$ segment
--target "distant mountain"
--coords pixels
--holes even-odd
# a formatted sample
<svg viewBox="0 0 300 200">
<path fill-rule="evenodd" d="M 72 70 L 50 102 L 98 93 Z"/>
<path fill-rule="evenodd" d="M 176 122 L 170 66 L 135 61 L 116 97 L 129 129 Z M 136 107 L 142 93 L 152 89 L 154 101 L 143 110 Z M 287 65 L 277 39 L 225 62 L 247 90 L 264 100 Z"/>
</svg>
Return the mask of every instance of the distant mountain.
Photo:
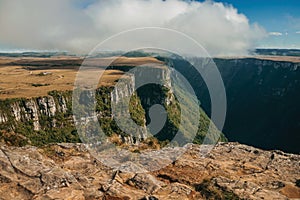
<svg viewBox="0 0 300 200">
<path fill-rule="evenodd" d="M 34 51 L 30 52 L 0 52 L 0 57 L 39 57 L 46 58 L 56 56 L 62 56 L 73 55 L 66 52 L 37 52 Z"/>
<path fill-rule="evenodd" d="M 135 51 L 126 52 L 120 51 L 110 51 L 94 52 L 90 55 L 89 56 L 96 57 L 101 57 L 120 56 L 120 55 L 128 57 L 148 57 L 146 56 L 156 57 L 161 56 L 166 57 L 170 57 L 174 58 L 175 54 L 164 54 L 164 52 L 161 52 L 157 53 L 157 49 L 154 53 L 150 50 L 137 50 Z M 0 50 L 0 56 L 11 57 L 45 57 L 62 56 L 73 56 L 77 55 L 69 52 L 55 51 L 37 51 L 15 52 L 1 52 Z M 252 51 L 249 53 L 252 55 L 258 55 L 279 56 L 299 56 L 300 58 L 300 49 L 263 49 L 259 48 Z M 87 56 L 83 54 L 79 56 Z"/>
<path fill-rule="evenodd" d="M 256 49 L 252 54 L 259 55 L 263 55 L 280 56 L 300 56 L 300 49 Z"/>
</svg>

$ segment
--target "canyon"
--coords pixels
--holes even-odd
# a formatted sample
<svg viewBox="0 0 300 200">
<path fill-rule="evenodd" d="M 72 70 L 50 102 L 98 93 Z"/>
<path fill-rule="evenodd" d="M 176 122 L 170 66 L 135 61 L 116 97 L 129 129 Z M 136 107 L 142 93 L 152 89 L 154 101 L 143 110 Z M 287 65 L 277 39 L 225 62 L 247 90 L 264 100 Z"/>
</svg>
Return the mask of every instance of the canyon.
<svg viewBox="0 0 300 200">
<path fill-rule="evenodd" d="M 111 65 L 104 74 L 102 84 L 98 85 L 94 93 L 86 89 L 80 95 L 78 109 L 82 108 L 86 99 L 95 98 L 95 117 L 106 135 L 105 140 L 93 141 L 93 146 L 108 140 L 118 147 L 129 150 L 132 156 L 127 157 L 119 168 L 108 167 L 92 153 L 88 140 L 78 133 L 78 124 L 89 125 L 91 117 L 74 118 L 73 92 L 75 77 L 84 58 L 53 57 L 47 58 L 0 58 L 0 99 L 0 199 L 97 199 L 126 200 L 130 199 L 145 200 L 170 199 L 287 199 L 300 198 L 300 177 L 299 134 L 300 128 L 299 113 L 300 63 L 295 59 L 249 57 L 245 58 L 214 58 L 215 62 L 223 79 L 227 96 L 227 116 L 222 134 L 214 125 L 211 141 L 219 140 L 217 144 L 202 144 L 210 123 L 210 97 L 205 83 L 190 63 L 178 57 L 122 57 Z M 171 73 L 168 67 L 174 68 L 189 80 L 200 102 L 200 119 L 197 134 L 192 142 L 197 144 L 178 142 L 172 146 L 165 145 L 175 137 L 179 129 L 181 108 L 172 88 Z M 130 118 L 142 129 L 128 134 L 119 127 L 115 120 L 116 114 L 112 112 L 112 105 L 122 105 L 122 99 L 129 99 Z M 151 138 L 151 106 L 157 104 L 164 105 L 166 114 L 166 122 L 160 132 Z M 158 163 L 171 163 L 163 168 L 151 171 L 135 162 L 134 158 L 146 152 L 156 158 Z M 135 90 L 135 86 L 140 84 L 138 77 L 144 73 L 153 75 L 161 80 L 161 86 L 149 84 Z M 134 73 L 127 73 L 136 66 L 144 65 L 150 62 L 155 65 L 144 71 L 138 70 Z M 185 152 L 174 161 L 172 157 L 182 151 Z M 205 62 L 204 58 L 194 58 L 193 62 Z M 210 69 L 203 67 L 201 73 L 210 73 Z M 116 81 L 126 73 L 125 82 Z M 182 130 L 183 138 L 189 136 Z M 192 117 L 194 111 L 188 110 Z M 120 83 L 120 87 L 112 87 Z"/>
<path fill-rule="evenodd" d="M 179 129 L 180 123 L 180 109 L 171 88 L 170 71 L 162 62 L 154 58 L 144 57 L 140 58 L 118 58 L 106 71 L 103 76 L 104 80 L 104 84 L 99 85 L 95 93 L 96 107 L 95 109 L 96 115 L 101 127 L 107 136 L 117 135 L 124 144 L 138 144 L 146 138 L 149 131 L 145 127 L 150 124 L 149 110 L 152 105 L 159 104 L 165 106 L 167 116 L 166 123 L 155 137 L 161 141 L 172 140 Z M 72 100 L 72 90 L 62 90 L 49 82 L 51 89 L 57 89 L 59 90 L 48 91 L 46 95 L 40 96 L 9 98 L 0 101 L 0 119 L 1 137 L 3 141 L 13 142 L 24 145 L 25 144 L 42 145 L 53 142 L 78 142 L 85 139 L 82 135 L 78 135 L 76 124 L 89 124 L 92 116 L 75 118 L 73 115 Z M 4 64 L 4 68 L 19 69 L 26 70 L 23 76 L 36 78 L 36 81 L 47 81 L 58 75 L 56 69 L 62 67 L 59 73 L 71 72 L 75 75 L 78 69 L 78 59 L 71 58 L 71 61 L 65 58 L 41 59 L 35 60 L 31 58 L 27 59 L 13 60 Z M 135 123 L 142 127 L 141 131 L 131 130 L 131 133 L 126 133 L 117 127 L 114 114 L 111 109 L 112 104 L 119 104 L 120 99 L 128 98 L 130 100 L 131 114 Z M 200 128 L 197 132 L 196 139 L 198 143 L 202 142 L 209 127 L 210 120 L 201 108 L 201 117 L 199 123 Z M 135 85 L 140 83 L 147 74 L 151 74 L 159 79 L 162 85 L 150 84 L 140 88 L 135 92 Z M 121 88 L 116 87 L 112 87 L 116 79 L 119 78 L 137 65 L 139 66 L 134 74 L 129 73 Z M 80 95 L 78 102 L 83 102 L 87 99 L 93 96 L 92 92 L 85 90 Z M 92 74 L 97 70 L 101 71 L 102 63 L 108 62 L 104 59 L 94 60 L 88 64 L 94 66 L 95 62 L 100 63 L 100 70 L 97 66 L 92 72 L 88 70 L 88 74 Z M 226 138 L 213 126 L 212 133 L 212 137 L 220 137 L 220 141 L 226 141 Z M 40 86 L 39 90 L 44 92 L 48 90 L 48 86 Z M 183 142 L 189 133 L 185 131 L 181 138 Z M 16 90 L 12 97 L 23 94 Z M 67 79 L 67 85 L 71 78 L 71 74 Z M 77 108 L 85 106 L 79 103 Z M 193 110 L 188 110 L 190 114 L 194 112 Z M 219 139 L 217 138 L 211 138 L 211 141 Z M 146 66 L 142 67 L 145 63 L 151 67 Z M 14 68 L 17 64 L 21 67 Z M 45 90 L 41 88 L 46 87 Z"/>
<path fill-rule="evenodd" d="M 300 106 L 299 107 L 300 97 L 299 93 L 300 87 L 300 64 L 299 57 L 283 57 L 262 56 L 258 57 L 222 58 L 215 58 L 214 61 L 219 70 L 224 83 L 227 99 L 227 106 L 226 119 L 223 131 L 230 141 L 236 141 L 253 146 L 265 149 L 279 149 L 287 152 L 296 153 L 300 152 L 299 145 L 300 137 L 299 133 L 300 129 L 300 122 L 299 118 Z M 193 80 L 192 84 L 204 110 L 210 117 L 211 107 L 210 96 L 206 84 L 202 78 L 193 67 L 192 63 L 188 63 L 180 59 L 169 59 L 172 63 L 174 67 L 191 80 Z M 207 74 L 212 73 L 209 68 L 202 68 L 200 73 Z M 195 57 L 194 62 L 204 62 L 200 59 Z"/>
</svg>

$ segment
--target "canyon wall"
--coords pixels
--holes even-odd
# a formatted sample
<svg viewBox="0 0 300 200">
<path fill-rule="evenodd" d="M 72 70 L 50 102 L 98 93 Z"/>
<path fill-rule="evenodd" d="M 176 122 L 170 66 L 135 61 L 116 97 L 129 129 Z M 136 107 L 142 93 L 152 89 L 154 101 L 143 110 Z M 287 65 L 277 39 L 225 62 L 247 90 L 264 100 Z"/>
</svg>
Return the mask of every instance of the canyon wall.
<svg viewBox="0 0 300 200">
<path fill-rule="evenodd" d="M 67 105 L 71 100 L 69 96 L 62 93 L 54 97 L 50 95 L 49 96 L 27 99 L 13 99 L 2 101 L 2 107 L 0 111 L 0 124 L 5 125 L 9 128 L 13 129 L 16 123 L 27 123 L 31 122 L 33 130 L 36 131 L 42 130 L 47 128 L 46 126 L 42 126 L 40 120 L 43 120 L 45 117 L 53 120 L 49 121 L 52 127 L 56 127 L 57 122 L 55 116 L 59 113 L 67 113 L 68 110 L 70 110 L 70 106 Z"/>
<path fill-rule="evenodd" d="M 227 100 L 227 114 L 225 124 L 223 131 L 230 141 L 236 141 L 250 145 L 266 149 L 278 149 L 295 153 L 300 153 L 299 143 L 300 139 L 300 122 L 299 118 L 300 108 L 300 97 L 299 93 L 300 89 L 300 63 L 281 61 L 264 60 L 255 58 L 225 59 L 218 58 L 214 60 L 219 70 L 225 85 Z M 201 76 L 190 64 L 181 60 L 172 59 L 175 68 L 191 80 L 203 108 L 209 116 L 210 114 L 211 103 L 207 88 Z M 209 67 L 202 67 L 200 73 L 209 74 L 211 70 Z M 203 60 L 195 58 L 195 62 L 203 62 Z"/>
<path fill-rule="evenodd" d="M 147 127 L 151 121 L 149 110 L 152 105 L 159 104 L 165 107 L 167 118 L 166 123 L 162 129 L 155 137 L 162 141 L 166 140 L 171 141 L 177 133 L 180 123 L 180 107 L 171 89 L 172 85 L 170 76 L 171 72 L 166 66 L 154 66 L 139 68 L 133 72 L 128 71 L 133 67 L 118 66 L 117 68 L 127 72 L 126 81 L 116 87 L 103 86 L 97 89 L 95 93 L 96 107 L 95 112 L 101 127 L 107 136 L 117 135 L 123 143 L 133 145 L 138 144 L 143 141 L 151 135 L 151 131 Z M 15 133 L 26 137 L 26 141 L 34 145 L 41 145 L 53 142 L 80 142 L 77 130 L 75 126 L 75 122 L 87 125 L 90 119 L 85 117 L 75 120 L 72 111 L 72 91 L 53 91 L 46 96 L 27 99 L 24 98 L 0 100 L 0 139 L 7 139 L 4 133 Z M 118 105 L 124 97 L 129 99 L 130 116 L 136 124 L 140 127 L 139 130 L 132 130 L 129 134 L 120 129 L 115 121 L 116 113 L 112 113 L 112 104 Z M 200 143 L 206 134 L 210 121 L 206 114 L 202 111 L 201 116 L 200 126 L 197 137 L 197 142 Z M 84 99 L 93 97 L 89 91 L 83 91 L 79 101 L 84 103 Z M 145 77 L 149 78 L 148 82 L 151 83 L 153 78 L 158 80 L 159 84 L 143 84 Z M 14 135 L 10 140 L 13 144 L 16 139 Z M 135 91 L 136 85 L 141 86 Z M 222 136 L 221 140 L 224 141 L 226 137 Z M 215 129 L 215 132 L 219 134 L 219 130 Z"/>
</svg>

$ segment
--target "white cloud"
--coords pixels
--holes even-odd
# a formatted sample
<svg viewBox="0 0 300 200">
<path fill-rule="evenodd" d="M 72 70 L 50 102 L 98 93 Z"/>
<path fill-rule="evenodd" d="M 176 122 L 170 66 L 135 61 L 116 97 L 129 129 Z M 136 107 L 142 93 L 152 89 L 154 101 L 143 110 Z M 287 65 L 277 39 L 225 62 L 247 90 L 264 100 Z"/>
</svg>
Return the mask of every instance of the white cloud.
<svg viewBox="0 0 300 200">
<path fill-rule="evenodd" d="M 103 0 L 94 0 L 90 5 L 85 8 L 76 7 L 77 0 L 53 0 L 49 1 L 45 0 L 29 0 L 25 1 L 21 0 L 2 0 L 0 3 L 0 44 L 9 45 L 15 47 L 36 49 L 58 49 L 76 52 L 88 53 L 94 46 L 108 37 L 121 31 L 129 29 L 147 26 L 156 26 L 169 28 L 184 32 L 194 38 L 207 49 L 210 53 L 215 55 L 244 54 L 249 49 L 255 46 L 255 42 L 266 36 L 265 30 L 256 24 L 250 24 L 246 16 L 239 13 L 234 7 L 209 1 L 205 2 L 174 0 L 113 0 L 109 1 Z"/>
<path fill-rule="evenodd" d="M 280 32 L 269 32 L 269 35 L 274 36 L 281 36 L 284 35 Z"/>
<path fill-rule="evenodd" d="M 294 33 L 299 34 L 300 34 L 300 31 L 298 31 Z"/>
</svg>

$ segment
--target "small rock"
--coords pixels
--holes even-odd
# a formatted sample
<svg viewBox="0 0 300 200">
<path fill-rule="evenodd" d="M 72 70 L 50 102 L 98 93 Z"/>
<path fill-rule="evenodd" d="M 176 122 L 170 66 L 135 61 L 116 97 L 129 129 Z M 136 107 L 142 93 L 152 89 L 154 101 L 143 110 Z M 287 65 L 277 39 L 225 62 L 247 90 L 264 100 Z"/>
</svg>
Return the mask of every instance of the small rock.
<svg viewBox="0 0 300 200">
<path fill-rule="evenodd" d="M 137 188 L 141 189 L 145 191 L 150 194 L 152 194 L 158 191 L 161 187 L 165 185 L 164 183 L 158 180 L 153 176 L 149 174 L 136 174 L 131 180 Z"/>
</svg>

